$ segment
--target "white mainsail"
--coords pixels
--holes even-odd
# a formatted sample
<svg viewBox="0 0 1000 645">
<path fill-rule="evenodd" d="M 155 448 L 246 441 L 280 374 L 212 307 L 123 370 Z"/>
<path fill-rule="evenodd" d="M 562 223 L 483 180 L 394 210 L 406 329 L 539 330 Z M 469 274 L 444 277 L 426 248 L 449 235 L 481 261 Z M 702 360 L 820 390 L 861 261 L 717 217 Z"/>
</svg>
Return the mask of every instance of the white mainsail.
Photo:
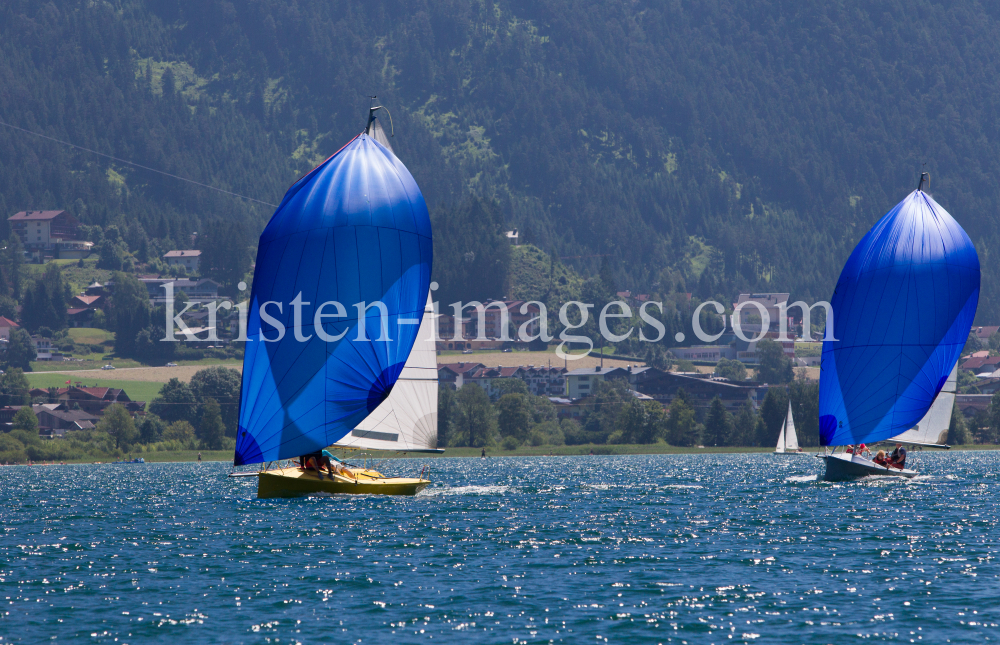
<svg viewBox="0 0 1000 645">
<path fill-rule="evenodd" d="M 946 444 L 957 388 L 957 364 L 956 364 L 925 416 L 920 420 L 916 426 L 886 441 L 915 444 L 940 446 Z"/>
<path fill-rule="evenodd" d="M 431 300 L 429 295 L 416 339 L 400 376 L 386 399 L 361 423 L 349 434 L 334 444 L 339 447 L 406 452 L 437 451 L 437 428 L 438 378 L 436 358 L 436 323 Z"/>
<path fill-rule="evenodd" d="M 792 413 L 791 403 L 789 402 L 788 412 L 782 426 L 775 451 L 776 453 L 795 452 L 799 451 L 799 446 Z"/>
</svg>

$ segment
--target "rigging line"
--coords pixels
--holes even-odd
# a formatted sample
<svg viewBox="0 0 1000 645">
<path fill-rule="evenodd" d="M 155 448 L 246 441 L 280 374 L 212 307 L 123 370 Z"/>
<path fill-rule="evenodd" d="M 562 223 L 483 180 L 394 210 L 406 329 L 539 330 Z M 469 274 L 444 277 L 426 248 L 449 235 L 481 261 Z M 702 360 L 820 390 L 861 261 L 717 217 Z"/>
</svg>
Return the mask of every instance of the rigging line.
<svg viewBox="0 0 1000 645">
<path fill-rule="evenodd" d="M 277 205 L 222 189 L 187 178 L 176 175 L 106 154 L 46 135 L 19 127 L 0 120 L 0 125 L 61 144 L 104 157 L 129 165 L 176 179 L 249 201 L 276 208 Z"/>
</svg>

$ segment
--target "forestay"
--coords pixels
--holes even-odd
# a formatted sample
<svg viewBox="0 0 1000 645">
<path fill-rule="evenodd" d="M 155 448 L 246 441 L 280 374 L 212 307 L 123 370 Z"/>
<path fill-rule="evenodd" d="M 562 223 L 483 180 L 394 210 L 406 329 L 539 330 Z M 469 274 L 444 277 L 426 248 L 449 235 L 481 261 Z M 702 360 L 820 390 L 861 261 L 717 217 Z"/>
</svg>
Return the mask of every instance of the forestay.
<svg viewBox="0 0 1000 645">
<path fill-rule="evenodd" d="M 346 436 L 386 399 L 401 373 L 417 335 L 429 286 L 432 258 L 431 226 L 426 205 L 414 178 L 392 152 L 363 133 L 290 188 L 260 238 L 249 309 L 237 443 L 234 461 L 237 465 L 292 457 L 321 449 Z M 319 312 L 320 303 L 338 301 L 343 309 L 330 306 Z M 314 328 L 315 313 L 326 314 Z M 377 306 L 364 307 L 377 302 L 384 303 L 384 315 Z M 267 304 L 263 323 L 259 307 Z"/>
<path fill-rule="evenodd" d="M 820 437 L 822 445 L 844 445 L 873 442 L 901 434 L 922 420 L 945 383 L 967 339 L 979 299 L 980 269 L 975 247 L 961 226 L 925 192 L 917 189 L 880 219 L 855 248 L 844 268 L 832 298 L 834 340 L 824 342 L 821 366 L 820 401 Z"/>
<path fill-rule="evenodd" d="M 428 296 L 417 340 L 413 347 L 400 376 L 388 397 L 363 421 L 349 434 L 338 441 L 335 445 L 349 448 L 412 452 L 437 450 L 437 424 L 438 380 L 436 350 L 436 323 L 431 300 Z"/>
</svg>

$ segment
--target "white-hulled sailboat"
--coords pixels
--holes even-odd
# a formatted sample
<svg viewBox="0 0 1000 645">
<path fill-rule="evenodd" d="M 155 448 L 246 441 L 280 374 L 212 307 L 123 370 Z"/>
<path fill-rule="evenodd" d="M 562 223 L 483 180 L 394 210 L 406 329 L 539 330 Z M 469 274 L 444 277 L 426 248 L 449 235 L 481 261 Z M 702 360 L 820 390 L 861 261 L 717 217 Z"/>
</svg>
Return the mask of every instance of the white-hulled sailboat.
<svg viewBox="0 0 1000 645">
<path fill-rule="evenodd" d="M 791 403 L 789 402 L 788 411 L 780 432 L 774 454 L 802 454 L 797 438 L 792 411 Z"/>
<path fill-rule="evenodd" d="M 898 443 L 908 446 L 915 446 L 948 449 L 947 438 L 957 390 L 957 364 L 949 376 L 942 390 L 935 399 L 927 413 L 915 426 L 898 435 L 883 442 L 890 445 Z M 869 458 L 844 452 L 829 455 L 838 460 L 827 459 L 827 479 L 846 479 L 874 475 L 910 478 L 915 477 L 919 472 L 912 468 L 896 469 L 877 464 Z"/>
<path fill-rule="evenodd" d="M 830 447 L 891 442 L 943 448 L 954 402 L 957 377 L 956 366 L 976 313 L 980 290 L 980 266 L 975 247 L 963 228 L 922 188 L 927 177 L 924 172 L 917 189 L 881 218 L 855 247 L 842 272 L 830 302 L 833 333 L 824 339 L 821 367 L 819 410 L 820 441 L 828 451 L 818 456 L 826 462 L 826 480 L 852 479 L 872 475 L 915 477 L 917 470 L 890 465 L 880 465 L 858 454 L 829 452 Z"/>
</svg>

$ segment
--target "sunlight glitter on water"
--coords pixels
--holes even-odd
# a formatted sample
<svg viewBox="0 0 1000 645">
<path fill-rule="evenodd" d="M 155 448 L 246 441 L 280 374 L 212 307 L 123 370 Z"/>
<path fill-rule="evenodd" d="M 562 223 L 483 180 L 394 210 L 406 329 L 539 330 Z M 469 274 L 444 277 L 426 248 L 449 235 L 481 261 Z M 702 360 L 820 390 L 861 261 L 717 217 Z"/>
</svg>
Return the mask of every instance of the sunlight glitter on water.
<svg viewBox="0 0 1000 645">
<path fill-rule="evenodd" d="M 5 641 L 76 640 L 91 642 L 296 642 L 470 641 L 569 642 L 634 640 L 656 642 L 825 642 L 849 636 L 890 642 L 982 642 L 997 638 L 997 510 L 994 503 L 999 459 L 992 452 L 921 455 L 922 481 L 887 479 L 833 484 L 816 480 L 822 464 L 810 458 L 793 462 L 770 455 L 611 456 L 436 460 L 434 484 L 414 498 L 336 496 L 257 501 L 254 480 L 227 480 L 225 464 L 124 465 L 0 468 L 3 538 L 0 542 L 0 598 L 6 603 L 0 634 Z"/>
</svg>

